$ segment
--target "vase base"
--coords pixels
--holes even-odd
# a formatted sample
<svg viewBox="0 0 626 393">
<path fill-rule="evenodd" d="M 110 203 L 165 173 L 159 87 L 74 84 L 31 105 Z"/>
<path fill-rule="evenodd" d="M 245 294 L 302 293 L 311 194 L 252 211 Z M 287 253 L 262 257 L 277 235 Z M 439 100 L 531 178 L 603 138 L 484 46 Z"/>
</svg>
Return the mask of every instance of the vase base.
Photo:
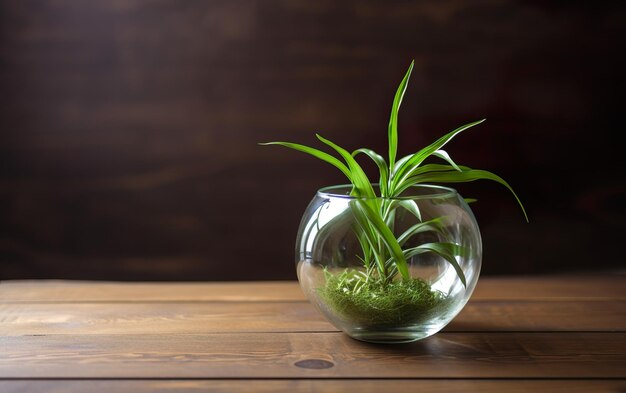
<svg viewBox="0 0 626 393">
<path fill-rule="evenodd" d="M 357 340 L 370 343 L 383 344 L 401 344 L 414 342 L 432 335 L 426 332 L 397 332 L 391 331 L 389 332 L 354 332 L 348 335 Z"/>
</svg>

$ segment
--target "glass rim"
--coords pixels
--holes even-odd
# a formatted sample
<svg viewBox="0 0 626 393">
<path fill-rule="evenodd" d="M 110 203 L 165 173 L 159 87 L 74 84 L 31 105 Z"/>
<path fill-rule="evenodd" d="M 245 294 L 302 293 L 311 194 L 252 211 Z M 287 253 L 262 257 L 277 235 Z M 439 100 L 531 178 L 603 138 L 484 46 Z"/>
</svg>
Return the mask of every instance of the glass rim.
<svg viewBox="0 0 626 393">
<path fill-rule="evenodd" d="M 346 194 L 353 188 L 353 184 L 342 184 L 340 185 L 333 185 L 323 187 L 317 190 L 317 194 L 322 197 L 331 198 L 338 198 L 354 200 L 363 200 L 376 199 L 391 200 L 424 199 L 431 199 L 435 198 L 439 199 L 446 198 L 455 197 L 459 195 L 456 189 L 444 186 L 429 184 L 419 184 L 413 185 L 403 192 L 403 194 L 409 190 L 422 189 L 427 189 L 435 192 L 423 194 L 415 194 L 401 195 L 394 198 L 377 196 L 374 198 L 367 197 L 353 196 Z M 371 183 L 374 188 L 379 188 L 379 183 Z M 337 192 L 340 190 L 344 190 L 347 192 L 341 193 Z"/>
</svg>

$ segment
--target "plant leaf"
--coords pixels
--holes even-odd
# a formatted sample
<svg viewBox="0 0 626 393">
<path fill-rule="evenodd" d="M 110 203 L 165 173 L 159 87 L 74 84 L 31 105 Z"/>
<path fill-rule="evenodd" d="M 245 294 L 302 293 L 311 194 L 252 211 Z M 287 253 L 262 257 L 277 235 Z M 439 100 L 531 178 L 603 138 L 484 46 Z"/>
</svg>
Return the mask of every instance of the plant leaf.
<svg viewBox="0 0 626 393">
<path fill-rule="evenodd" d="M 396 92 L 392 106 L 388 130 L 389 158 L 389 167 L 393 168 L 395 161 L 397 152 L 398 136 L 397 124 L 398 120 L 398 114 L 401 103 L 408 84 L 409 79 L 414 65 L 414 59 L 410 64 L 409 68 L 399 86 Z"/>
<path fill-rule="evenodd" d="M 402 250 L 397 240 L 391 231 L 387 226 L 378 212 L 368 205 L 368 201 L 364 200 L 356 200 L 356 206 L 361 209 L 378 234 L 385 244 L 393 258 L 395 259 L 395 265 L 403 278 L 407 281 L 410 277 L 407 263 Z"/>
<path fill-rule="evenodd" d="M 485 121 L 485 119 L 466 124 L 450 132 L 428 146 L 413 154 L 397 171 L 395 175 L 400 178 L 394 185 L 401 185 L 406 179 L 412 175 L 415 169 L 419 167 L 424 160 L 436 151 L 441 148 L 462 131 L 477 125 Z"/>
<path fill-rule="evenodd" d="M 420 221 L 422 220 L 420 209 L 415 201 L 411 199 L 407 199 L 405 200 L 393 200 L 393 203 L 398 205 L 402 207 L 411 213 Z"/>
<path fill-rule="evenodd" d="M 416 168 L 413 172 L 413 174 L 411 177 L 407 178 L 401 183 L 395 184 L 393 193 L 390 193 L 390 197 L 397 197 L 401 195 L 405 190 L 414 185 L 417 184 L 414 180 L 419 174 L 431 172 L 442 172 L 455 171 L 454 167 L 450 165 L 444 164 L 426 164 Z M 460 166 L 459 167 L 462 171 L 463 168 L 470 169 L 466 167 Z"/>
<path fill-rule="evenodd" d="M 335 150 L 341 155 L 348 165 L 351 176 L 352 182 L 359 194 L 358 196 L 373 198 L 377 198 L 371 184 L 367 176 L 361 167 L 349 152 L 329 140 L 325 139 L 320 135 L 316 133 L 316 137 L 321 141 Z"/>
<path fill-rule="evenodd" d="M 458 171 L 462 171 L 445 150 L 440 149 L 435 151 L 432 155 L 439 157 L 448 162 L 454 169 Z"/>
<path fill-rule="evenodd" d="M 466 167 L 460 167 L 464 170 L 461 172 L 456 171 L 440 172 L 429 172 L 420 174 L 412 177 L 410 182 L 414 184 L 419 183 L 439 182 L 446 183 L 469 182 L 482 179 L 494 181 L 504 186 L 513 194 L 521 209 L 527 222 L 529 221 L 524 207 L 521 201 L 510 185 L 503 179 L 490 171 L 470 169 Z"/>
<path fill-rule="evenodd" d="M 403 166 L 405 162 L 409 160 L 412 156 L 413 155 L 408 155 L 403 157 L 399 160 L 392 166 L 390 166 L 390 176 L 393 177 L 393 176 L 397 171 L 399 168 Z"/>
<path fill-rule="evenodd" d="M 405 250 L 404 252 L 407 259 L 419 254 L 426 252 L 432 252 L 440 256 L 448 261 L 452 265 L 464 286 L 467 287 L 466 278 L 463 271 L 454 256 L 463 255 L 468 251 L 463 247 L 452 243 L 436 242 L 438 243 L 426 243 L 416 247 Z"/>
<path fill-rule="evenodd" d="M 380 175 L 379 184 L 381 192 L 381 196 L 387 196 L 386 188 L 387 189 L 388 176 L 389 171 L 386 163 L 383 157 L 371 149 L 362 148 L 355 150 L 351 155 L 356 158 L 357 154 L 364 154 L 371 158 L 378 167 Z"/>
<path fill-rule="evenodd" d="M 369 247 L 363 249 L 364 253 L 369 252 L 373 254 L 376 264 L 381 275 L 385 272 L 385 263 L 384 259 L 377 251 L 377 235 L 372 228 L 370 222 L 365 213 L 361 210 L 359 205 L 367 202 L 361 200 L 349 201 L 349 205 L 361 230 L 357 237 L 361 245 L 368 242 Z"/>
<path fill-rule="evenodd" d="M 363 252 L 363 258 L 357 255 L 357 258 L 361 260 L 366 269 L 370 269 L 371 256 L 372 257 L 369 243 L 364 234 L 363 231 L 359 231 L 355 231 L 355 235 L 358 241 Z"/>
<path fill-rule="evenodd" d="M 442 234 L 444 233 L 442 225 L 442 219 L 443 218 L 439 217 L 432 220 L 426 222 L 418 223 L 412 226 L 403 233 L 398 238 L 398 243 L 402 246 L 412 236 L 419 233 L 429 232 L 436 232 Z"/>
<path fill-rule="evenodd" d="M 299 151 L 309 154 L 338 168 L 352 183 L 352 176 L 350 171 L 348 167 L 336 158 L 320 150 L 299 144 L 287 142 L 269 142 L 267 143 L 260 143 L 260 145 L 279 145 L 283 146 Z"/>
</svg>

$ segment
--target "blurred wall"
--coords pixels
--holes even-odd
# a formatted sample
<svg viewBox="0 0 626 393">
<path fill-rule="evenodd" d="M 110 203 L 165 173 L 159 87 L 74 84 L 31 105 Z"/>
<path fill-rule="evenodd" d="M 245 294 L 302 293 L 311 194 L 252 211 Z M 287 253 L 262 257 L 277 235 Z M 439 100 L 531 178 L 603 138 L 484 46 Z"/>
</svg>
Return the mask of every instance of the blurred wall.
<svg viewBox="0 0 626 393">
<path fill-rule="evenodd" d="M 258 142 L 283 139 L 313 145 L 315 131 L 348 148 L 369 147 L 385 152 L 388 116 L 395 89 L 412 59 L 417 63 L 400 114 L 400 154 L 409 154 L 459 125 L 485 117 L 487 122 L 454 140 L 447 149 L 459 163 L 496 172 L 509 181 L 525 203 L 531 220 L 527 225 L 512 196 L 502 186 L 485 182 L 457 186 L 463 195 L 480 199 L 473 207 L 481 228 L 485 249 L 483 274 L 538 273 L 622 268 L 625 260 L 620 251 L 626 216 L 624 144 L 616 139 L 623 129 L 626 9 L 622 2 L 565 2 L 521 1 L 100 1 L 0 1 L 0 278 L 63 278 L 141 280 L 234 280 L 295 278 L 293 242 L 302 212 L 318 187 L 345 181 L 333 167 L 280 147 L 259 147 Z"/>
</svg>

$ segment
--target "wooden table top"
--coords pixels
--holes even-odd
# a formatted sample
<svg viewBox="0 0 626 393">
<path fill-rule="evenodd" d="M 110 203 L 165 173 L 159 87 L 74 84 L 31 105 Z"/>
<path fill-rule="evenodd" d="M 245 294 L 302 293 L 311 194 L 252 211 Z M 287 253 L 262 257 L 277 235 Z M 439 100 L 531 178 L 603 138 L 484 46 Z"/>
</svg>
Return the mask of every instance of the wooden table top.
<svg viewBox="0 0 626 393">
<path fill-rule="evenodd" d="M 441 333 L 415 343 L 396 345 L 369 344 L 353 340 L 330 325 L 305 299 L 296 282 L 182 283 L 138 283 L 67 281 L 0 281 L 0 392 L 84 391 L 183 392 L 193 391 L 300 392 L 344 392 L 354 388 L 362 392 L 399 391 L 447 392 L 462 391 L 499 392 L 625 392 L 626 384 L 626 276 L 482 277 L 468 305 Z"/>
</svg>

